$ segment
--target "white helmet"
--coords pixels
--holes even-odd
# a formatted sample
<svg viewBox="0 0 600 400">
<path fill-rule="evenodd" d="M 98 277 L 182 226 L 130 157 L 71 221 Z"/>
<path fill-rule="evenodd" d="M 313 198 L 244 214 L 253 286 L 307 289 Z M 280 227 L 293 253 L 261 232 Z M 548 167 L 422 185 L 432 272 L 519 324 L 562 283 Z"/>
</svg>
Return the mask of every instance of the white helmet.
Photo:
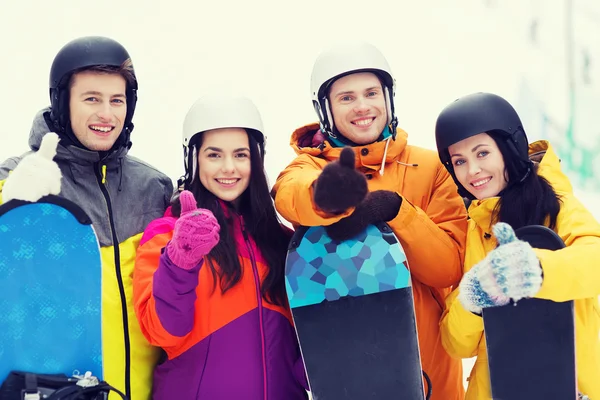
<svg viewBox="0 0 600 400">
<path fill-rule="evenodd" d="M 263 125 L 261 116 L 255 104 L 247 97 L 240 95 L 211 94 L 199 98 L 191 107 L 185 117 L 183 127 L 183 138 L 185 175 L 179 180 L 179 185 L 183 184 L 187 187 L 194 179 L 197 167 L 197 145 L 194 141 L 194 137 L 198 134 L 210 130 L 224 128 L 245 128 L 258 144 L 259 155 L 264 158 L 264 151 L 265 137 L 263 133 Z"/>
<path fill-rule="evenodd" d="M 395 81 L 390 66 L 381 52 L 374 45 L 367 43 L 354 43 L 350 44 L 341 44 L 331 47 L 320 54 L 314 64 L 311 79 L 311 94 L 315 110 L 319 118 L 322 132 L 327 132 L 330 136 L 335 137 L 334 126 L 328 99 L 328 91 L 331 85 L 335 80 L 351 73 L 364 72 L 371 72 L 376 74 L 382 82 L 386 100 L 388 120 L 386 124 L 390 125 L 391 134 L 395 137 L 397 122 L 394 109 Z"/>
</svg>

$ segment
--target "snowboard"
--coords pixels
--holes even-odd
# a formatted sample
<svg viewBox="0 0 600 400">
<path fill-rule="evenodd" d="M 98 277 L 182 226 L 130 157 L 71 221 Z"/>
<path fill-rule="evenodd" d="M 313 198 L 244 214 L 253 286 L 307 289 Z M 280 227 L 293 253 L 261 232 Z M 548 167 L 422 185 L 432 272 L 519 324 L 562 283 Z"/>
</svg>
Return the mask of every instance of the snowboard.
<svg viewBox="0 0 600 400">
<path fill-rule="evenodd" d="M 81 208 L 66 199 L 55 196 L 47 196 L 34 203 L 17 200 L 12 200 L 0 206 L 0 311 L 0 382 L 5 380 L 10 371 L 23 371 L 42 374 L 63 374 L 70 376 L 88 371 L 102 380 L 101 311 L 101 259 L 99 245 L 90 219 Z"/>
<path fill-rule="evenodd" d="M 421 400 L 425 399 L 410 273 L 404 250 L 388 225 L 382 223 L 370 225 L 356 237 L 342 242 L 331 240 L 324 227 L 301 227 L 294 233 L 288 249 L 285 272 L 286 290 L 313 400 L 382 399 Z"/>
<path fill-rule="evenodd" d="M 574 301 L 558 302 L 543 299 L 529 298 L 500 307 L 487 308 L 483 310 L 483 317 L 487 347 L 492 396 L 494 400 L 577 399 L 575 351 Z M 564 243 L 555 232 L 544 226 L 533 225 L 520 228 L 515 231 L 518 238 L 529 243 L 534 248 L 556 250 L 566 247 Z"/>
</svg>

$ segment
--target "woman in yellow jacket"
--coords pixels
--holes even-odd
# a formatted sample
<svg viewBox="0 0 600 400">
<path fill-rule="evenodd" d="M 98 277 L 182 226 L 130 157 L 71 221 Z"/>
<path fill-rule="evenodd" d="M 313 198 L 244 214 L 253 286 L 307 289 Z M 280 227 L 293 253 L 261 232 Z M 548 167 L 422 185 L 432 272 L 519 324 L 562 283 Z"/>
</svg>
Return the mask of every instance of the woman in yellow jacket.
<svg viewBox="0 0 600 400">
<path fill-rule="evenodd" d="M 487 93 L 475 93 L 458 99 L 443 109 L 436 122 L 436 141 L 440 158 L 456 182 L 462 195 L 473 200 L 468 211 L 470 217 L 467 238 L 464 275 L 459 286 L 448 296 L 441 324 L 442 343 L 448 353 L 457 359 L 478 356 L 469 378 L 465 400 L 491 399 L 491 393 L 483 321 L 481 317 L 481 309 L 506 304 L 511 300 L 533 297 L 561 302 L 574 299 L 578 391 L 593 400 L 600 399 L 600 310 L 598 299 L 600 292 L 600 269 L 597 261 L 600 257 L 600 225 L 574 195 L 570 182 L 560 168 L 560 161 L 547 140 L 529 144 L 520 119 L 512 106 L 501 97 Z M 565 242 L 566 248 L 556 251 L 533 249 L 527 243 L 515 239 L 513 229 L 532 224 L 544 225 L 554 230 Z"/>
</svg>

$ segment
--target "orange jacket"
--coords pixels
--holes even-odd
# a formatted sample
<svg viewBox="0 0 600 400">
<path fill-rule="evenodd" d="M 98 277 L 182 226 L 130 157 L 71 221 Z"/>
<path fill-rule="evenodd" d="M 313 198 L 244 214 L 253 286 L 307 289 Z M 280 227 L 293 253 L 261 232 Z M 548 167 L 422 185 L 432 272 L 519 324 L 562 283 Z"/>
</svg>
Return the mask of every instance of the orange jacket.
<svg viewBox="0 0 600 400">
<path fill-rule="evenodd" d="M 389 190 L 397 192 L 403 199 L 398 216 L 388 223 L 398 238 L 406 253 L 412 277 L 418 334 L 423 369 L 432 380 L 432 400 L 463 400 L 464 392 L 461 360 L 451 358 L 444 350 L 441 343 L 439 323 L 444 307 L 444 299 L 450 292 L 450 287 L 457 284 L 461 279 L 467 223 L 466 211 L 462 198 L 458 195 L 456 185 L 434 151 L 407 145 L 407 133 L 398 128 L 396 139 L 355 147 L 356 165 L 367 176 L 369 190 Z M 339 158 L 341 148 L 332 148 L 328 142 L 319 141 L 315 135 L 319 128 L 318 124 L 311 124 L 300 128 L 292 134 L 291 144 L 298 156 L 278 177 L 273 189 L 276 208 L 282 216 L 296 226 L 327 226 L 352 213 L 353 208 L 340 215 L 330 215 L 316 208 L 312 200 L 312 185 L 326 164 Z"/>
</svg>

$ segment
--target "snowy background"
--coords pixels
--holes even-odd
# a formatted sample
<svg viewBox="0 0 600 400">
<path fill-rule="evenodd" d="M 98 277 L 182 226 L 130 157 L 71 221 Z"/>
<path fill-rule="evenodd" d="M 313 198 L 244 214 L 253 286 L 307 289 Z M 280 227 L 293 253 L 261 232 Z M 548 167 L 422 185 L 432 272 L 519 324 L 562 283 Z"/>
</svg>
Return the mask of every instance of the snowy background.
<svg viewBox="0 0 600 400">
<path fill-rule="evenodd" d="M 267 138 L 267 169 L 271 183 L 293 157 L 289 144 L 290 133 L 300 125 L 316 120 L 309 95 L 309 81 L 313 61 L 322 48 L 337 40 L 364 40 L 374 42 L 388 58 L 397 79 L 396 103 L 401 127 L 409 133 L 409 143 L 435 149 L 433 128 L 439 111 L 458 96 L 477 91 L 492 91 L 509 99 L 522 114 L 530 140 L 551 138 L 581 199 L 599 217 L 600 181 L 600 127 L 594 117 L 600 103 L 600 6 L 593 0 L 509 0 L 400 1 L 308 0 L 293 2 L 270 0 L 173 1 L 107 0 L 100 2 L 0 0 L 0 160 L 27 151 L 27 138 L 34 113 L 48 104 L 48 80 L 50 65 L 57 51 L 72 38 L 85 35 L 107 35 L 121 42 L 131 54 L 140 86 L 131 153 L 156 166 L 175 180 L 183 173 L 181 134 L 184 113 L 206 88 L 241 91 L 254 99 L 263 116 Z"/>
</svg>

